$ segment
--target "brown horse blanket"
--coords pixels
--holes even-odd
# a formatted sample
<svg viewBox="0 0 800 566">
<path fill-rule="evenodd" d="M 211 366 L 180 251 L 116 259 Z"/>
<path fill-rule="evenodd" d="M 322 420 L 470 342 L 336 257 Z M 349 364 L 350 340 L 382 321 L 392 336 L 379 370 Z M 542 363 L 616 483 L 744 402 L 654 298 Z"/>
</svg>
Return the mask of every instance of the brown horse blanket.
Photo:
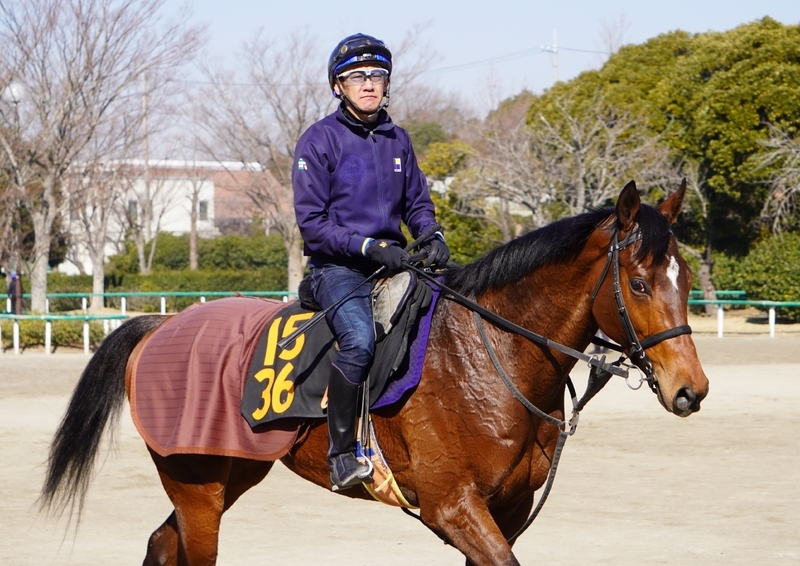
<svg viewBox="0 0 800 566">
<path fill-rule="evenodd" d="M 230 456 L 261 460 L 274 460 L 284 455 L 296 441 L 303 419 L 283 419 L 262 427 L 251 428 L 240 412 L 244 381 L 260 335 L 268 322 L 280 310 L 288 305 L 284 302 L 247 297 L 232 297 L 195 305 L 174 316 L 156 330 L 144 346 L 132 372 L 130 401 L 133 421 L 149 447 L 162 456 L 178 453 Z"/>
</svg>

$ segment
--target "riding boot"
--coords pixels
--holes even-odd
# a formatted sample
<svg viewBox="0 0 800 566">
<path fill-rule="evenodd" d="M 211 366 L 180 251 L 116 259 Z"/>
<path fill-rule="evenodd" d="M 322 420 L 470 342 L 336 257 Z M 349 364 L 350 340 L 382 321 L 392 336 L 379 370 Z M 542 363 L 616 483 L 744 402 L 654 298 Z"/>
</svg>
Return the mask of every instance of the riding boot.
<svg viewBox="0 0 800 566">
<path fill-rule="evenodd" d="M 335 365 L 329 376 L 327 416 L 330 445 L 328 456 L 330 471 L 330 479 L 333 491 L 345 489 L 366 481 L 371 481 L 372 467 L 369 463 L 363 463 L 355 456 L 355 434 L 356 416 L 359 393 L 359 386 L 350 382 Z"/>
</svg>

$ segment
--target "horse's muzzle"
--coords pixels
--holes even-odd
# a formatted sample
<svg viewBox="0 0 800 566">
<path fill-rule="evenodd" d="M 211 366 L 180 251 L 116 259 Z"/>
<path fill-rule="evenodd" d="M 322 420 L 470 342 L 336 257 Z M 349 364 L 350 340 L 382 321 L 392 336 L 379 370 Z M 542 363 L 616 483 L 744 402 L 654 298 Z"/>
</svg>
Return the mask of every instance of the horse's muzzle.
<svg viewBox="0 0 800 566">
<path fill-rule="evenodd" d="M 700 410 L 700 404 L 706 394 L 706 392 L 699 395 L 690 388 L 688 387 L 681 387 L 676 393 L 673 399 L 672 405 L 674 414 L 681 417 L 685 417 Z"/>
</svg>

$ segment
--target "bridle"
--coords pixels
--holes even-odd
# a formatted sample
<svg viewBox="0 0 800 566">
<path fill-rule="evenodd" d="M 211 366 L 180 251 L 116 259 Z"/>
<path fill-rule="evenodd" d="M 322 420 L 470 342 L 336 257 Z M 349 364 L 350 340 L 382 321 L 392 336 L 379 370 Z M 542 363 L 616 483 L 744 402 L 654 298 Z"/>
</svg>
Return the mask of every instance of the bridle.
<svg viewBox="0 0 800 566">
<path fill-rule="evenodd" d="M 618 314 L 629 346 L 628 350 L 630 361 L 646 375 L 641 379 L 647 382 L 653 392 L 658 394 L 658 386 L 653 365 L 646 353 L 646 350 L 666 340 L 685 334 L 691 334 L 692 330 L 689 325 L 680 325 L 649 336 L 640 341 L 634 328 L 626 307 L 621 289 L 619 251 L 642 239 L 641 229 L 632 230 L 622 241 L 618 241 L 618 231 L 614 227 L 604 268 L 591 296 L 591 304 L 593 304 L 601 286 L 608 274 L 609 267 L 613 265 L 613 272 L 614 278 L 613 285 Z M 614 344 L 602 340 L 604 346 L 620 351 L 623 350 Z"/>
</svg>

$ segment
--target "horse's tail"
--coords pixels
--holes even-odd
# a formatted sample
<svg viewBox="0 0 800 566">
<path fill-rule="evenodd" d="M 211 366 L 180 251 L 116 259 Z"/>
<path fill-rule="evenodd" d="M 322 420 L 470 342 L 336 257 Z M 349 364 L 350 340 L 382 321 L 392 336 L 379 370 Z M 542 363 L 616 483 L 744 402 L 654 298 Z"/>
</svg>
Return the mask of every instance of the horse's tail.
<svg viewBox="0 0 800 566">
<path fill-rule="evenodd" d="M 117 426 L 125 398 L 125 373 L 128 360 L 136 345 L 151 331 L 160 325 L 167 318 L 162 315 L 145 315 L 128 320 L 105 339 L 87 364 L 73 393 L 66 412 L 55 435 L 50 448 L 46 476 L 39 501 L 40 507 L 60 516 L 68 507 L 72 516 L 76 503 L 79 518 L 91 478 L 95 459 L 104 431 Z"/>
</svg>

